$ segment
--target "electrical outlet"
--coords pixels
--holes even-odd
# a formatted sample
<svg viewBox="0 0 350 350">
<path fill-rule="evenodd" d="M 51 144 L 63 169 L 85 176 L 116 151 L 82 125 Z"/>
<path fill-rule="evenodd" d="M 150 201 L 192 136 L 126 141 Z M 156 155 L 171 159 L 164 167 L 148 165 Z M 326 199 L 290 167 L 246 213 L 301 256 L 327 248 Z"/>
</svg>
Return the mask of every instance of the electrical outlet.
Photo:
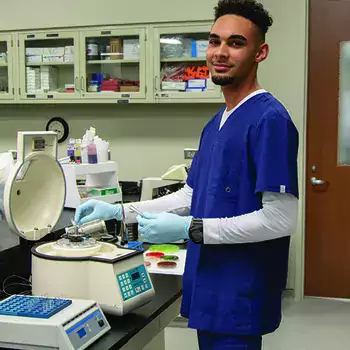
<svg viewBox="0 0 350 350">
<path fill-rule="evenodd" d="M 184 150 L 184 158 L 187 159 L 193 159 L 196 154 L 198 150 L 199 149 L 195 149 L 187 148 L 185 149 Z"/>
</svg>

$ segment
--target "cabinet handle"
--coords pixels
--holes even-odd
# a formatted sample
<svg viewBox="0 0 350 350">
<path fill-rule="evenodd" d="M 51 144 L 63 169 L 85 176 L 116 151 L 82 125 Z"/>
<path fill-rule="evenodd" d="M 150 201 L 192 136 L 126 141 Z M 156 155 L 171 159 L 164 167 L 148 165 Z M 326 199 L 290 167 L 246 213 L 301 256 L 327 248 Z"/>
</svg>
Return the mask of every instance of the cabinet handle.
<svg viewBox="0 0 350 350">
<path fill-rule="evenodd" d="M 75 89 L 78 93 L 79 91 L 79 79 L 77 76 L 75 79 Z"/>
<path fill-rule="evenodd" d="M 85 90 L 84 81 L 84 77 L 81 77 L 81 91 L 84 92 Z"/>
<path fill-rule="evenodd" d="M 160 88 L 160 80 L 158 76 L 155 76 L 154 78 L 155 90 L 157 93 Z"/>
<path fill-rule="evenodd" d="M 46 37 L 50 38 L 55 37 L 59 37 L 59 34 L 57 33 L 49 33 L 51 34 L 46 34 Z"/>
</svg>

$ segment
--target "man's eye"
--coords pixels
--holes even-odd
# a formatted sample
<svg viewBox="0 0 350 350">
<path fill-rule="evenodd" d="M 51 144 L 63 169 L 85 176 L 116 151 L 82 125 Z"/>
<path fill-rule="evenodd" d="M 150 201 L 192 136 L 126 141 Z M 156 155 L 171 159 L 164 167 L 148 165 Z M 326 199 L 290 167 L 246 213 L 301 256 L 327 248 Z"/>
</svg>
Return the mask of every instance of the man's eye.
<svg viewBox="0 0 350 350">
<path fill-rule="evenodd" d="M 210 45 L 219 45 L 220 44 L 219 40 L 215 39 L 210 39 L 209 42 Z"/>
<path fill-rule="evenodd" d="M 234 41 L 230 43 L 230 46 L 236 47 L 240 47 L 244 45 L 244 43 L 239 41 Z"/>
</svg>

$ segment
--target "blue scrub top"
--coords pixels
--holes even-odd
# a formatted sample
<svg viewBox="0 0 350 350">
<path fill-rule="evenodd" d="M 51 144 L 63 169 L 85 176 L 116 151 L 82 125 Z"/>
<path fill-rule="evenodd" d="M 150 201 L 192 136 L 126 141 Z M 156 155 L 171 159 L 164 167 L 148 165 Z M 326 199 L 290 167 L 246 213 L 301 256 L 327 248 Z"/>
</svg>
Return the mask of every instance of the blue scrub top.
<svg viewBox="0 0 350 350">
<path fill-rule="evenodd" d="M 298 197 L 297 163 L 298 143 L 298 133 L 287 111 L 280 102 L 269 93 L 263 93 L 254 96 L 240 106 L 219 130 L 223 110 L 216 114 L 203 130 L 198 152 L 192 164 L 187 182 L 193 190 L 191 213 L 195 218 L 222 218 L 236 216 L 253 212 L 262 208 L 262 193 L 266 191 L 288 193 Z M 286 286 L 290 239 L 288 235 L 280 239 L 248 244 L 197 245 L 189 242 L 185 271 L 183 281 L 183 298 L 181 314 L 189 320 L 189 327 L 200 330 L 226 334 L 259 335 L 272 332 L 279 326 L 281 319 L 281 305 L 282 293 Z"/>
</svg>

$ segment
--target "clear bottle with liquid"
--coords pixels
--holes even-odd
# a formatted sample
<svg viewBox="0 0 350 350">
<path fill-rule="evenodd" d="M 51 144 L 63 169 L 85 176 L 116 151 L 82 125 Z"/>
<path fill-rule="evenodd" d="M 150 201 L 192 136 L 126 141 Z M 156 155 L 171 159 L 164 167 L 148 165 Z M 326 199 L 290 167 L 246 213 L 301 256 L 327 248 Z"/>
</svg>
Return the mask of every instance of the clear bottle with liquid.
<svg viewBox="0 0 350 350">
<path fill-rule="evenodd" d="M 82 149 L 82 144 L 81 139 L 76 139 L 75 146 L 75 161 L 77 164 L 81 164 L 82 162 L 82 152 L 81 147 Z"/>
<path fill-rule="evenodd" d="M 75 140 L 74 138 L 70 138 L 67 145 L 67 154 L 70 159 L 70 162 L 75 162 Z"/>
<path fill-rule="evenodd" d="M 87 149 L 88 161 L 89 164 L 94 164 L 98 163 L 97 150 L 96 144 L 94 142 L 94 137 L 92 133 L 89 133 Z"/>
</svg>

